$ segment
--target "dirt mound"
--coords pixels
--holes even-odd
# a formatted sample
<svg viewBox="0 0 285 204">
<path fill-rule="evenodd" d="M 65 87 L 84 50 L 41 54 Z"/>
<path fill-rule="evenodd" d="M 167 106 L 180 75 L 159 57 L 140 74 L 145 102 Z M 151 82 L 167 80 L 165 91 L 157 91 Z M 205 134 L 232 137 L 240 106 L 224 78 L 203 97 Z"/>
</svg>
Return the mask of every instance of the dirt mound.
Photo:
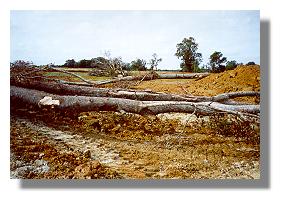
<svg viewBox="0 0 285 204">
<path fill-rule="evenodd" d="M 221 73 L 213 73 L 206 77 L 202 79 L 160 79 L 148 81 L 144 81 L 137 85 L 132 88 L 139 89 L 149 89 L 153 91 L 160 92 L 179 94 L 188 94 L 198 96 L 212 96 L 227 92 L 246 91 L 260 91 L 260 65 L 252 65 L 250 66 L 240 66 L 233 70 L 226 71 Z M 242 101 L 247 102 L 254 103 L 258 103 L 259 99 L 255 97 L 244 97 Z"/>
<path fill-rule="evenodd" d="M 188 87 L 193 95 L 207 95 L 212 96 L 223 93 L 227 92 L 244 91 L 260 91 L 260 65 L 252 65 L 250 66 L 240 66 L 233 70 L 226 71 L 222 73 L 215 74 L 211 74 L 211 75 L 200 80 L 192 82 Z"/>
</svg>

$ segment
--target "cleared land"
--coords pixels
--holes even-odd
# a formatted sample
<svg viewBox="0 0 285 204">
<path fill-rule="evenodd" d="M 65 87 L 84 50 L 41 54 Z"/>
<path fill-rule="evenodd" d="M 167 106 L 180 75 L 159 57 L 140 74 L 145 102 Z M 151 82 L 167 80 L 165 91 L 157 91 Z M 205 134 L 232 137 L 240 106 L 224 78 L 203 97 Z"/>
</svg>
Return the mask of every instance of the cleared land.
<svg viewBox="0 0 285 204">
<path fill-rule="evenodd" d="M 201 117 L 191 114 L 172 113 L 153 116 L 144 116 L 133 114 L 109 112 L 84 112 L 79 114 L 56 112 L 51 109 L 35 109 L 18 104 L 11 107 L 11 178 L 150 178 L 154 179 L 161 178 L 237 178 L 254 179 L 260 178 L 259 160 L 260 156 L 259 131 L 259 125 L 252 125 L 246 122 L 240 122 L 237 118 L 225 116 L 213 117 Z M 212 96 L 221 93 L 232 91 L 260 91 L 260 75 L 259 66 L 243 66 L 233 70 L 218 74 L 213 74 L 200 80 L 192 79 L 160 79 L 138 82 L 120 82 L 106 85 L 105 87 L 123 87 L 172 93 Z M 259 98 L 244 98 L 240 100 L 258 104 Z M 59 73 L 48 73 L 46 77 L 57 77 L 65 74 Z M 88 77 L 85 72 L 74 72 L 83 77 Z M 69 76 L 62 76 L 66 80 L 76 80 Z M 100 80 L 93 76 L 90 80 Z"/>
</svg>

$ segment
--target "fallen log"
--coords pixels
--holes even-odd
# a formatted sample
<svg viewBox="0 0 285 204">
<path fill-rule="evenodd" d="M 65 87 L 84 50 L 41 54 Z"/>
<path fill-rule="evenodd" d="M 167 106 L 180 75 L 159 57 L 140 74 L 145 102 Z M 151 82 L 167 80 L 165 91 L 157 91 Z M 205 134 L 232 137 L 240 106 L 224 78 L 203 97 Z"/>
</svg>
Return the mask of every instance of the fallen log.
<svg viewBox="0 0 285 204">
<path fill-rule="evenodd" d="M 123 81 L 127 81 L 146 80 L 152 80 L 158 78 L 156 74 L 149 74 L 137 76 L 129 76 L 118 78 L 105 80 L 97 81 L 92 81 L 85 79 L 82 77 L 78 75 L 68 71 L 59 69 L 57 68 L 48 68 L 40 70 L 43 71 L 52 71 L 61 72 L 70 75 L 79 79 L 82 81 L 83 81 L 83 83 L 77 82 L 72 82 L 58 79 L 40 76 L 25 76 L 21 74 L 17 76 L 20 77 L 23 79 L 32 79 L 36 78 L 45 80 L 50 81 L 55 81 L 62 84 L 66 84 L 70 85 L 70 84 L 86 86 L 90 86 L 90 87 L 112 83 Z"/>
<path fill-rule="evenodd" d="M 92 81 L 84 78 L 76 74 L 69 71 L 57 68 L 50 67 L 46 67 L 42 69 L 37 69 L 32 71 L 27 74 L 18 74 L 18 77 L 25 78 L 35 78 L 35 77 L 43 79 L 48 80 L 56 81 L 63 84 L 76 84 L 87 86 L 101 85 L 118 82 L 123 81 L 129 81 L 142 80 L 140 81 L 147 80 L 151 80 L 159 78 L 160 79 L 191 79 L 196 78 L 200 79 L 210 75 L 208 74 L 210 73 L 199 73 L 179 74 L 159 74 L 155 72 L 150 72 L 144 75 L 135 76 L 131 76 L 121 77 L 113 79 L 98 81 Z M 74 82 L 70 82 L 62 80 L 56 79 L 40 76 L 25 76 L 36 72 L 40 72 L 41 71 L 52 71 L 64 73 L 80 79 L 83 83 Z"/>
<path fill-rule="evenodd" d="M 145 114 L 154 114 L 174 112 L 192 113 L 195 111 L 196 114 L 205 115 L 210 115 L 215 113 L 222 112 L 234 113 L 238 115 L 247 114 L 253 114 L 257 115 L 260 111 L 260 105 L 227 105 L 216 102 L 197 102 L 171 101 L 140 101 L 128 99 L 119 98 L 101 97 L 79 96 L 65 96 L 46 93 L 41 91 L 11 86 L 10 89 L 11 104 L 21 102 L 32 105 L 38 106 L 41 100 L 48 98 L 53 101 L 58 105 L 54 106 L 59 109 L 73 111 L 122 111 L 144 115 Z"/>
<path fill-rule="evenodd" d="M 209 73 L 191 73 L 187 74 L 158 74 L 158 78 L 161 79 L 189 79 L 198 78 L 200 79 L 206 77 L 210 75 Z"/>
<path fill-rule="evenodd" d="M 229 100 L 237 97 L 252 96 L 258 96 L 261 94 L 258 92 L 250 91 L 225 93 L 215 96 L 211 97 L 205 96 L 201 96 L 183 95 L 163 93 L 144 91 L 137 90 L 123 89 L 110 89 L 106 88 L 86 87 L 74 85 L 70 85 L 58 83 L 49 83 L 38 81 L 11 81 L 11 85 L 19 86 L 21 87 L 43 91 L 54 94 L 63 95 L 79 95 L 95 97 L 103 97 L 122 98 L 135 100 L 146 101 L 175 101 L 198 102 L 210 102 L 208 101 L 216 102 L 220 102 L 225 103 L 234 104 L 234 102 Z"/>
</svg>

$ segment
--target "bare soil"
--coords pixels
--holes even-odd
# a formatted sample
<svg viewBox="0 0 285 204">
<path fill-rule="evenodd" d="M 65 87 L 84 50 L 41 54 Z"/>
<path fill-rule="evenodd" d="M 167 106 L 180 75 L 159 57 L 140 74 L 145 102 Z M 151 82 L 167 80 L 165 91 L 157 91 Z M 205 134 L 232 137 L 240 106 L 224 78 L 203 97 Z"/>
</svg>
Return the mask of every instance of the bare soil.
<svg viewBox="0 0 285 204">
<path fill-rule="evenodd" d="M 17 110 L 11 120 L 11 178 L 84 178 L 88 179 L 99 178 L 117 178 L 140 179 L 149 178 L 154 179 L 161 178 L 174 179 L 191 178 L 195 179 L 206 178 L 256 179 L 260 177 L 259 164 L 259 134 L 250 137 L 244 136 L 239 137 L 219 135 L 206 128 L 194 128 L 190 125 L 185 127 L 172 120 L 164 120 L 157 118 L 151 121 L 157 121 L 152 127 L 145 123 L 145 116 L 136 116 L 132 124 L 126 120 L 124 114 L 116 113 L 101 113 L 95 112 L 81 113 L 77 119 L 55 114 L 53 116 L 48 113 L 30 112 L 30 110 Z M 109 129 L 99 128 L 96 124 L 108 125 Z M 168 132 L 166 126 L 171 127 L 170 123 L 175 129 Z M 56 118 L 61 123 L 51 122 Z"/>
<path fill-rule="evenodd" d="M 11 110 L 10 160 L 11 178 L 99 179 L 119 179 L 123 178 L 132 179 L 207 179 L 211 178 L 218 179 L 260 179 L 260 161 L 259 126 L 243 123 L 235 124 L 227 115 L 217 118 L 205 117 L 201 118 L 190 114 L 161 114 L 157 116 L 143 116 L 132 114 L 108 112 L 94 112 L 72 113 L 57 112 L 52 109 L 42 109 L 24 106 L 16 107 L 12 105 Z M 154 91 L 199 95 L 215 95 L 223 92 L 252 90 L 256 91 L 260 90 L 259 66 L 245 66 L 219 74 L 212 74 L 208 77 L 198 80 L 157 80 L 130 83 L 122 86 L 132 86 L 138 89 L 150 89 Z M 258 99 L 245 99 L 256 104 Z M 119 87 L 123 85 L 119 83 L 112 86 Z"/>
<path fill-rule="evenodd" d="M 233 70 L 226 71 L 221 73 L 214 73 L 207 77 L 198 80 L 196 79 L 159 79 L 148 81 L 143 81 L 138 85 L 132 87 L 138 89 L 151 89 L 152 91 L 161 92 L 181 94 L 188 94 L 198 96 L 214 96 L 219 94 L 228 92 L 245 91 L 260 91 L 260 65 L 252 65 L 250 66 L 240 66 Z M 254 98 L 243 98 L 243 101 L 252 102 L 258 102 L 258 98 Z"/>
</svg>

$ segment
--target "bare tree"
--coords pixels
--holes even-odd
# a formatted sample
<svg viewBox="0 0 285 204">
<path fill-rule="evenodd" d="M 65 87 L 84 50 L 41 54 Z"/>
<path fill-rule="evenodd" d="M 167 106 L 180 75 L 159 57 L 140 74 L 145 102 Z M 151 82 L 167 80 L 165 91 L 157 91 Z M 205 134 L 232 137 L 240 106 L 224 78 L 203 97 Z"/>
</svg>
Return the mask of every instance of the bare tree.
<svg viewBox="0 0 285 204">
<path fill-rule="evenodd" d="M 149 63 L 151 71 L 152 70 L 157 70 L 158 63 L 162 61 L 162 58 L 158 58 L 158 56 L 155 52 L 152 56 L 153 57 L 150 61 Z"/>
</svg>

